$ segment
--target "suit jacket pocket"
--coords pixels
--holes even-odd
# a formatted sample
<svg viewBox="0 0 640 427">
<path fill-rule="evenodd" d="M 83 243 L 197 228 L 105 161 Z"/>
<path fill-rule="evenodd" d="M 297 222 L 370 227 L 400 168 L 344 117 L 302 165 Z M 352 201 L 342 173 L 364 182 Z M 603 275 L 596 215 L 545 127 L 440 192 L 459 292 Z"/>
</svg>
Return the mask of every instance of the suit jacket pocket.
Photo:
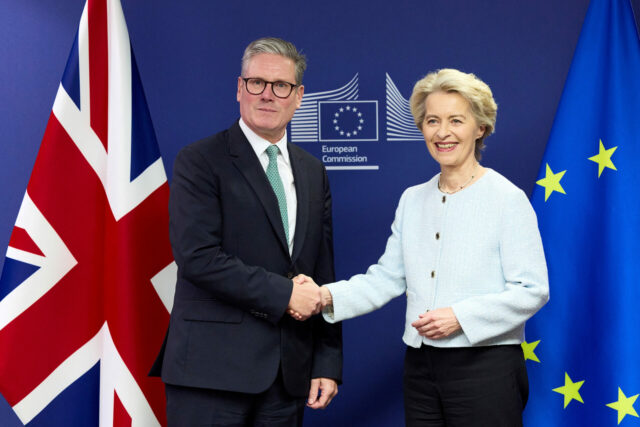
<svg viewBox="0 0 640 427">
<path fill-rule="evenodd" d="M 243 316 L 243 311 L 234 307 L 216 300 L 193 300 L 186 302 L 183 316 L 184 320 L 195 321 L 217 322 L 228 323 L 241 323 Z"/>
</svg>

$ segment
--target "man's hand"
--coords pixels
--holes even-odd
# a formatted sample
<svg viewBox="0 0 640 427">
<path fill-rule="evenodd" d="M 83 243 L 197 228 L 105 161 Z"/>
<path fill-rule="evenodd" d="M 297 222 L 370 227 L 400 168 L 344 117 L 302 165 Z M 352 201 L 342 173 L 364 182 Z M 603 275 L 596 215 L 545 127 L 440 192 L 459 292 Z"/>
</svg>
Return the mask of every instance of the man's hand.
<svg viewBox="0 0 640 427">
<path fill-rule="evenodd" d="M 320 289 L 314 282 L 314 281 L 306 276 L 298 276 L 293 279 L 293 288 L 287 311 L 293 317 L 297 320 L 306 320 L 311 316 L 318 313 L 322 310 L 321 297 Z"/>
<path fill-rule="evenodd" d="M 433 310 L 419 315 L 419 319 L 413 322 L 412 326 L 417 329 L 419 335 L 435 340 L 447 337 L 452 334 L 462 329 L 453 311 L 450 307 L 446 307 Z"/>
<path fill-rule="evenodd" d="M 314 280 L 310 277 L 303 274 L 300 274 L 293 278 L 294 284 L 298 284 L 311 283 L 317 286 Z"/>
<path fill-rule="evenodd" d="M 311 383 L 307 406 L 313 409 L 325 409 L 338 392 L 338 387 L 335 380 L 327 378 L 313 378 Z"/>
<path fill-rule="evenodd" d="M 324 309 L 325 307 L 333 304 L 332 296 L 328 288 L 324 286 L 319 287 L 321 298 L 321 304 L 320 311 Z M 302 274 L 300 274 L 293 279 L 294 285 L 298 284 L 311 283 L 315 285 L 315 283 L 312 278 Z M 287 313 L 292 317 L 297 320 L 305 320 L 304 316 L 300 313 L 293 309 L 294 308 L 288 307 Z"/>
</svg>

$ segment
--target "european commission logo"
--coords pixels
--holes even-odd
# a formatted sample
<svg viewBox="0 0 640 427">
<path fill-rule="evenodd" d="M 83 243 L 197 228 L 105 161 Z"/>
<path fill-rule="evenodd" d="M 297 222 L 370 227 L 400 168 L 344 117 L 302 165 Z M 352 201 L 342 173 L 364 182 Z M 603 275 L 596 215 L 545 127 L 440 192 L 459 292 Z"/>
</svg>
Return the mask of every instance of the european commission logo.
<svg viewBox="0 0 640 427">
<path fill-rule="evenodd" d="M 292 119 L 290 129 L 291 141 L 295 143 L 306 142 L 344 143 L 355 142 L 379 141 L 378 100 L 359 100 L 358 73 L 349 82 L 340 88 L 328 91 L 309 93 L 305 93 L 301 106 L 296 112 Z M 404 98 L 387 72 L 385 85 L 386 93 L 386 141 L 423 141 L 423 136 L 414 123 L 410 110 L 408 98 Z"/>
</svg>

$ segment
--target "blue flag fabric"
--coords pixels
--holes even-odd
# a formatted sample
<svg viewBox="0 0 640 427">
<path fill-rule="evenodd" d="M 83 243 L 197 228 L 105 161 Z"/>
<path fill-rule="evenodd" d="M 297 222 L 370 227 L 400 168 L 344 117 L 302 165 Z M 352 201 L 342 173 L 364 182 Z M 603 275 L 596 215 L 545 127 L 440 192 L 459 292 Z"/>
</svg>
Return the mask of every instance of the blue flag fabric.
<svg viewBox="0 0 640 427">
<path fill-rule="evenodd" d="M 537 213 L 550 275 L 551 300 L 527 325 L 527 341 L 523 344 L 529 372 L 531 391 L 525 417 L 525 426 L 594 426 L 637 425 L 640 402 L 636 402 L 640 388 L 640 220 L 640 44 L 631 6 L 628 0 L 592 0 L 587 13 L 532 197 L 532 203 Z"/>
</svg>

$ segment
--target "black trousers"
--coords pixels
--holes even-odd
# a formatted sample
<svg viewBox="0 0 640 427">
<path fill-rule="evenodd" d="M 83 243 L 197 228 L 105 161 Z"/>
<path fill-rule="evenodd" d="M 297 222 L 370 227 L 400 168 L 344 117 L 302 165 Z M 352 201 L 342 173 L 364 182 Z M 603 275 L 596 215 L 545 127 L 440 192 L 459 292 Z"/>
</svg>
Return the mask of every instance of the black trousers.
<svg viewBox="0 0 640 427">
<path fill-rule="evenodd" d="M 509 345 L 463 348 L 439 348 L 423 345 L 419 349 L 408 347 L 406 353 L 403 383 L 406 426 L 411 427 L 423 426 L 470 427 L 501 427 L 522 427 L 522 414 L 528 398 L 528 379 L 522 350 L 519 345 Z"/>
<path fill-rule="evenodd" d="M 253 394 L 186 387 L 165 384 L 167 404 L 168 427 L 219 426 L 232 427 L 301 427 L 303 419 L 306 397 L 292 397 L 285 389 L 280 371 L 273 385 L 263 393 Z"/>
</svg>

